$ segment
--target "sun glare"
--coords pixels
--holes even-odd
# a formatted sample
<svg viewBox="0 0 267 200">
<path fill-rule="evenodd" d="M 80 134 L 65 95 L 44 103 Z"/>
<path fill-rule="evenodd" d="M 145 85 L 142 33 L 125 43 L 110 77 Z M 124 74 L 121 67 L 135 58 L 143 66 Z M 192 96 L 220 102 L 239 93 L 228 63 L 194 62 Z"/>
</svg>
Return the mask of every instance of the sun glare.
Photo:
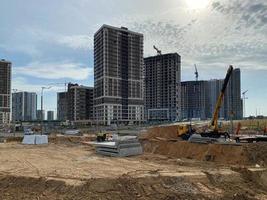
<svg viewBox="0 0 267 200">
<path fill-rule="evenodd" d="M 209 2 L 209 0 L 186 0 L 187 5 L 189 9 L 203 9 L 208 6 Z"/>
</svg>

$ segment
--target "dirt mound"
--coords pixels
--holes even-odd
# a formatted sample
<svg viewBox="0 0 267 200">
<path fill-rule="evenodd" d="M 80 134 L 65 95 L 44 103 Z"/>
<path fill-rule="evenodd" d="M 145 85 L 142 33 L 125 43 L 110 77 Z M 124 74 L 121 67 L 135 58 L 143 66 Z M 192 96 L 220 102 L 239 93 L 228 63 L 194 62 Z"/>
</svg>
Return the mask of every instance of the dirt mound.
<svg viewBox="0 0 267 200">
<path fill-rule="evenodd" d="M 52 180 L 48 180 L 44 178 L 9 177 L 11 176 L 3 177 L 0 176 L 0 188 L 1 198 L 7 200 L 15 200 L 28 199 L 26 200 L 37 199 L 41 200 L 48 199 L 67 199 L 71 200 L 82 199 L 130 199 L 170 199 L 181 200 L 190 199 L 195 200 L 200 199 L 205 200 L 210 198 L 204 196 L 196 189 L 192 183 L 186 182 L 183 178 L 175 177 L 157 177 L 133 178 L 125 176 L 115 179 L 92 179 L 86 180 L 84 184 L 77 186 L 66 185 L 63 181 Z"/>
<path fill-rule="evenodd" d="M 177 125 L 174 125 L 170 126 L 161 126 L 149 128 L 148 130 L 141 135 L 140 134 L 140 139 L 147 139 L 149 140 L 158 138 L 167 139 L 165 140 L 172 139 L 178 139 L 177 136 L 177 131 L 179 126 Z"/>
<path fill-rule="evenodd" d="M 254 143 L 252 144 L 248 144 L 244 146 L 244 151 L 247 156 L 249 161 L 252 163 L 258 164 L 261 165 L 267 165 L 267 143 Z"/>
<path fill-rule="evenodd" d="M 22 142 L 23 138 L 22 136 L 17 136 L 15 137 L 9 137 L 5 138 L 6 142 Z"/>
<path fill-rule="evenodd" d="M 267 166 L 267 143 L 257 143 L 251 144 L 233 145 L 211 144 L 204 144 L 192 143 L 185 141 L 180 141 L 177 135 L 178 125 L 174 125 L 172 126 L 166 126 L 154 127 L 149 129 L 139 137 L 142 142 L 145 152 L 157 154 L 166 155 L 171 157 L 195 159 L 203 161 L 212 161 L 225 164 L 231 164 L 252 165 L 258 164 L 261 166 Z"/>
<path fill-rule="evenodd" d="M 221 163 L 236 164 L 248 164 L 249 160 L 244 153 L 242 146 L 229 145 L 209 144 L 204 144 L 190 143 L 186 141 L 169 142 L 163 141 L 144 141 L 143 144 L 144 151 L 149 153 L 165 155 L 172 157 L 194 159 L 204 161 L 212 161 Z"/>
</svg>

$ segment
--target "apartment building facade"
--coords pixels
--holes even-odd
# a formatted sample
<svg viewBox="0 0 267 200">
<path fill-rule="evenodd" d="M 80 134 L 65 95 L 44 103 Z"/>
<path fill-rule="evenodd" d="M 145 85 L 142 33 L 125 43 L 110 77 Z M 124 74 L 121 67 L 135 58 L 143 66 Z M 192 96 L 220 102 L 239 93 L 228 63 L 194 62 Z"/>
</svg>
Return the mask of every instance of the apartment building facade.
<svg viewBox="0 0 267 200">
<path fill-rule="evenodd" d="M 57 120 L 62 121 L 66 121 L 67 119 L 67 115 L 68 105 L 67 94 L 69 93 L 65 92 L 60 92 L 58 93 L 57 94 Z"/>
<path fill-rule="evenodd" d="M 17 92 L 12 94 L 12 121 L 16 122 L 19 121 L 32 121 L 37 119 L 37 94 L 32 92 Z"/>
<path fill-rule="evenodd" d="M 76 84 L 70 84 L 72 83 L 68 84 L 67 99 L 67 118 L 69 121 L 78 122 L 89 120 L 93 120 L 93 99 L 94 89 L 93 87 L 89 87 Z"/>
<path fill-rule="evenodd" d="M 182 95 L 182 119 L 190 119 L 194 118 L 205 119 L 212 118 L 216 105 L 218 97 L 220 94 L 224 80 L 225 79 L 213 79 L 206 81 L 188 81 L 182 82 L 181 97 Z M 239 68 L 234 69 L 225 92 L 222 105 L 221 106 L 219 114 L 219 118 L 222 118 L 228 120 L 233 119 L 238 120 L 243 118 L 243 105 L 241 95 L 241 73 Z"/>
<path fill-rule="evenodd" d="M 56 120 L 54 118 L 54 111 L 47 111 L 47 120 L 50 121 Z"/>
<path fill-rule="evenodd" d="M 107 25 L 103 25 L 94 35 L 94 114 L 96 123 L 105 125 L 116 124 L 143 123 L 144 119 L 144 99 L 143 95 L 144 91 L 144 81 L 143 70 L 144 66 L 143 59 L 143 36 L 142 34 L 131 31 L 124 27 L 118 28 Z"/>
<path fill-rule="evenodd" d="M 187 81 L 181 83 L 181 97 L 182 95 L 181 102 L 181 118 L 184 119 L 205 119 L 211 116 L 210 109 L 210 93 L 209 82 L 207 81 Z"/>
<path fill-rule="evenodd" d="M 0 61 L 0 125 L 6 124 L 10 122 L 10 115 L 11 109 L 10 105 L 11 97 L 11 62 L 10 62 L 3 59 L 1 60 Z"/>
<path fill-rule="evenodd" d="M 160 55 L 144 58 L 145 66 L 145 111 L 146 117 L 148 121 L 174 121 L 180 118 L 181 98 L 180 92 L 181 86 L 181 58 L 179 54 L 175 53 L 168 54 Z"/>
</svg>

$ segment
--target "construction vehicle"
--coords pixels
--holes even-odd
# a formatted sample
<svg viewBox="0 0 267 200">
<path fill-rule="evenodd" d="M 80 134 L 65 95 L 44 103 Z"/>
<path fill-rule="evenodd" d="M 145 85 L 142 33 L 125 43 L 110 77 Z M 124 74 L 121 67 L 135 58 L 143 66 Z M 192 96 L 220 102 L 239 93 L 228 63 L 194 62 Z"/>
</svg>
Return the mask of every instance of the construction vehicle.
<svg viewBox="0 0 267 200">
<path fill-rule="evenodd" d="M 194 134 L 196 131 L 192 126 L 191 124 L 186 124 L 184 125 L 179 125 L 178 128 L 177 132 L 177 136 L 180 137 L 184 140 L 188 140 L 192 134 Z"/>
<path fill-rule="evenodd" d="M 104 132 L 101 131 L 97 133 L 96 136 L 97 142 L 102 142 L 106 141 L 107 137 L 107 134 Z"/>
<path fill-rule="evenodd" d="M 211 123 L 209 127 L 206 131 L 200 133 L 194 134 L 191 135 L 189 139 L 190 142 L 205 143 L 210 143 L 217 142 L 221 141 L 219 139 L 223 137 L 225 140 L 230 138 L 230 136 L 228 132 L 219 131 L 218 118 L 219 120 L 219 113 L 223 100 L 224 95 L 231 76 L 233 71 L 233 67 L 230 65 L 225 78 L 224 81 L 220 94 L 217 100 L 216 106 L 214 111 L 213 116 Z"/>
<path fill-rule="evenodd" d="M 219 138 L 222 136 L 224 136 L 226 138 L 230 138 L 230 137 L 229 133 L 220 131 L 219 130 L 218 122 L 220 109 L 222 104 L 224 95 L 228 84 L 233 71 L 233 67 L 234 66 L 230 65 L 227 72 L 220 94 L 217 100 L 216 106 L 214 111 L 213 116 L 210 127 L 211 128 L 207 131 L 199 134 L 203 137 L 218 138 Z"/>
<path fill-rule="evenodd" d="M 101 131 L 96 134 L 96 138 L 97 142 L 101 142 L 114 140 L 113 139 L 113 135 L 110 133 L 105 132 Z"/>
</svg>

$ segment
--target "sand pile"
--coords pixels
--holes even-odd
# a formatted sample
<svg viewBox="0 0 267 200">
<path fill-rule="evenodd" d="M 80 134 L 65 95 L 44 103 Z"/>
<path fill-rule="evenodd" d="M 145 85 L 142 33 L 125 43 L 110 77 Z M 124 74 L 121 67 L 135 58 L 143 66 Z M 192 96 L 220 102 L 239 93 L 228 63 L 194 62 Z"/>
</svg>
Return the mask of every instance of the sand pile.
<svg viewBox="0 0 267 200">
<path fill-rule="evenodd" d="M 179 158 L 186 158 L 199 160 L 204 161 L 212 161 L 225 164 L 254 165 L 258 164 L 261 166 L 267 166 L 267 143 L 262 143 L 246 144 L 238 145 L 230 144 L 232 145 L 212 144 L 204 144 L 192 143 L 185 141 L 179 141 L 179 137 L 177 135 L 178 125 L 174 125 L 172 126 L 164 126 L 151 128 L 147 130 L 147 132 L 141 135 L 140 139 L 143 145 L 144 151 L 149 153 L 165 155 L 172 157 Z"/>
<path fill-rule="evenodd" d="M 204 144 L 190 143 L 186 141 L 169 142 L 163 141 L 147 141 L 143 143 L 143 147 L 145 152 L 156 154 L 165 155 L 172 157 L 179 158 L 183 158 L 194 159 L 204 161 L 212 161 L 220 163 L 235 164 L 248 164 L 250 159 L 244 154 L 244 150 L 242 146 L 229 145 L 209 144 Z"/>
<path fill-rule="evenodd" d="M 139 138 L 144 140 L 159 139 L 163 139 L 167 140 L 176 139 L 176 140 L 178 139 L 177 135 L 177 131 L 179 126 L 177 125 L 173 125 L 171 126 L 161 126 L 149 128 L 146 132 L 142 133 Z"/>
</svg>

